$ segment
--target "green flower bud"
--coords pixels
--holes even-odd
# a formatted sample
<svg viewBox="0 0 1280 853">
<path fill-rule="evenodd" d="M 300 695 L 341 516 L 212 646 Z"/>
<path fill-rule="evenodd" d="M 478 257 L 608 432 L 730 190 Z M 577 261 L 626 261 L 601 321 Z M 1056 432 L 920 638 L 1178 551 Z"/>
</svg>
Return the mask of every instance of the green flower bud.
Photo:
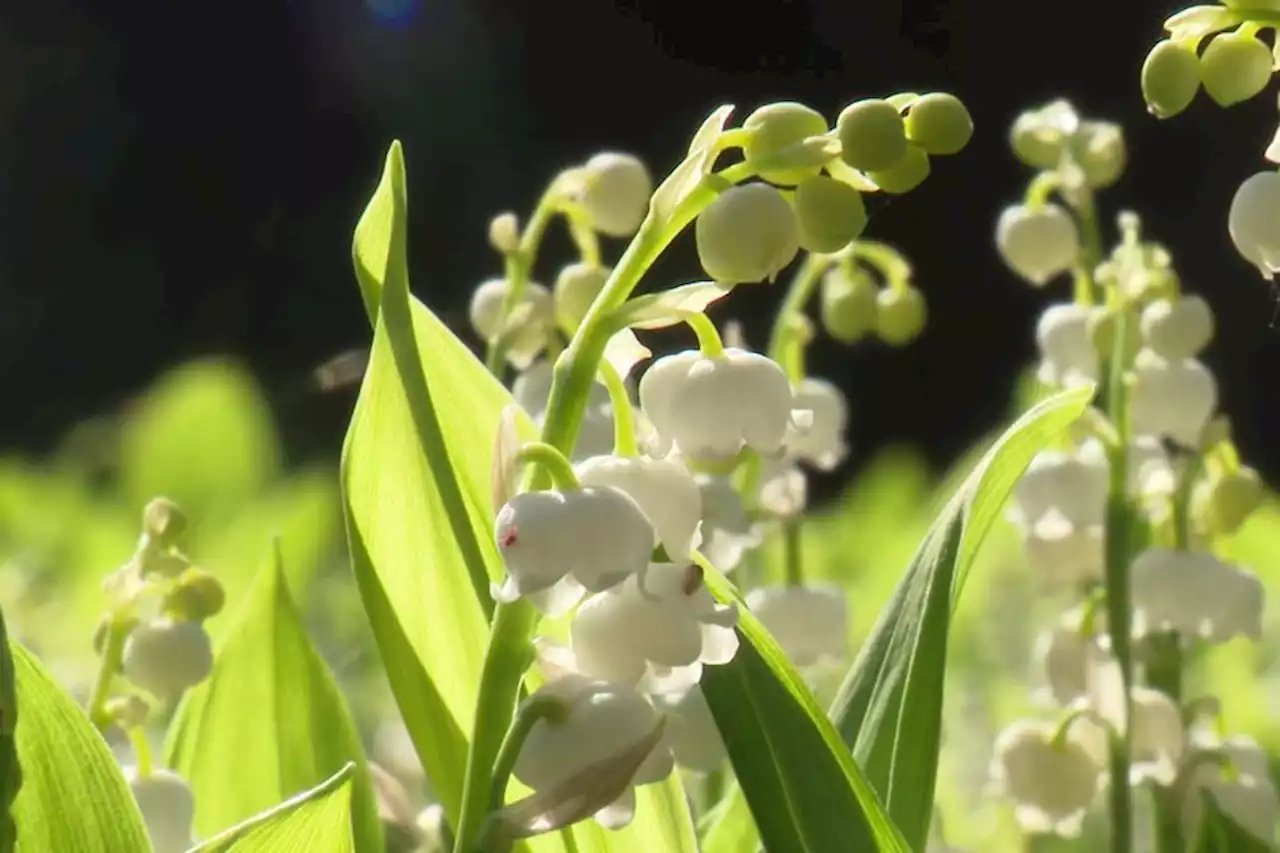
<svg viewBox="0 0 1280 853">
<path fill-rule="evenodd" d="M 841 158 L 851 167 L 864 171 L 886 170 L 898 163 L 907 153 L 906 126 L 897 108 L 885 100 L 867 99 L 850 104 L 839 114 L 837 128 L 842 148 Z"/>
<path fill-rule="evenodd" d="M 764 106 L 751 113 L 742 124 L 743 128 L 751 132 L 743 146 L 743 152 L 746 162 L 756 169 L 764 180 L 777 184 L 795 185 L 808 176 L 817 174 L 821 167 L 821 162 L 796 168 L 768 168 L 768 162 L 794 155 L 803 160 L 807 159 L 803 144 L 804 139 L 824 135 L 828 130 L 827 120 L 819 113 L 806 105 L 794 102 L 779 102 Z"/>
<path fill-rule="evenodd" d="M 1265 88 L 1271 77 L 1273 60 L 1271 50 L 1255 37 L 1232 32 L 1218 34 L 1211 39 L 1200 59 L 1200 77 L 1206 91 L 1220 106 L 1230 106 L 1253 97 Z"/>
<path fill-rule="evenodd" d="M 948 93 L 929 93 L 912 102 L 905 120 L 907 139 L 921 146 L 929 155 L 955 155 L 967 145 L 973 135 L 973 121 L 967 109 L 959 99 Z"/>
<path fill-rule="evenodd" d="M 699 259 L 706 273 L 716 281 L 727 285 L 747 282 L 770 281 L 793 260 L 799 248 L 796 217 L 790 205 L 777 188 L 765 183 L 731 186 L 710 203 L 696 219 L 695 235 Z"/>
<path fill-rule="evenodd" d="M 795 211 L 799 229 L 799 243 L 805 250 L 818 253 L 835 253 L 862 233 L 867 223 L 867 213 L 860 193 L 849 185 L 824 175 L 815 175 L 803 180 L 796 188 L 794 199 Z"/>
<path fill-rule="evenodd" d="M 891 287 L 882 289 L 877 296 L 876 331 L 878 336 L 889 345 L 897 347 L 905 346 L 915 340 L 923 330 L 926 322 L 927 312 L 926 303 L 923 295 L 917 288 L 906 286 L 901 288 Z"/>
<path fill-rule="evenodd" d="M 142 623 L 133 630 L 126 641 L 123 657 L 123 674 L 136 685 L 159 697 L 172 697 L 204 680 L 211 672 L 213 661 L 212 643 L 208 634 L 198 622 L 178 622 L 163 617 Z"/>
<path fill-rule="evenodd" d="M 1149 112 L 1158 118 L 1170 118 L 1184 111 L 1193 100 L 1200 87 L 1200 60 L 1195 51 L 1186 45 L 1167 40 L 1163 40 L 1153 47 L 1145 59 L 1141 73 L 1141 88 Z"/>
<path fill-rule="evenodd" d="M 490 221 L 488 229 L 488 240 L 491 247 L 497 252 L 505 255 L 518 251 L 520 239 L 519 224 L 516 214 L 512 212 L 505 212 L 496 216 Z"/>
<path fill-rule="evenodd" d="M 1235 533 L 1262 502 L 1264 495 L 1264 487 L 1258 473 L 1251 468 L 1242 467 L 1235 472 L 1227 474 L 1215 473 L 1199 481 L 1193 490 L 1192 507 L 1193 515 L 1206 534 L 1212 536 L 1229 535 Z"/>
<path fill-rule="evenodd" d="M 562 327 L 572 330 L 576 329 L 606 282 L 611 271 L 605 267 L 583 263 L 574 263 L 564 267 L 557 276 L 554 288 L 554 298 L 557 320 Z"/>
<path fill-rule="evenodd" d="M 929 157 L 924 149 L 914 144 L 909 144 L 904 156 L 893 166 L 885 170 L 867 172 L 867 176 L 884 192 L 896 195 L 908 192 L 920 185 L 931 173 Z"/>
<path fill-rule="evenodd" d="M 217 615 L 225 605 L 225 590 L 218 578 L 208 571 L 193 568 L 183 573 L 175 585 L 165 596 L 162 602 L 162 611 L 182 621 L 199 622 Z"/>
<path fill-rule="evenodd" d="M 582 203 L 595 229 L 608 236 L 623 237 L 633 235 L 648 212 L 650 197 L 654 189 L 652 179 L 644 163 L 634 155 L 615 152 L 603 152 L 592 157 L 584 166 L 584 189 Z"/>
<path fill-rule="evenodd" d="M 177 504 L 165 497 L 158 497 L 151 500 L 143 510 L 142 531 L 154 542 L 162 546 L 172 545 L 185 531 L 188 525 L 188 520 L 185 514 Z"/>
<path fill-rule="evenodd" d="M 1059 99 L 1039 108 L 1027 111 L 1019 115 L 1010 129 L 1010 144 L 1014 153 L 1022 162 L 1036 169 L 1050 169 L 1058 167 L 1067 138 L 1078 129 L 1079 119 L 1072 105 L 1067 100 Z"/>
<path fill-rule="evenodd" d="M 825 274 L 821 283 L 821 319 L 824 327 L 830 336 L 841 343 L 852 344 L 876 331 L 878 316 L 877 295 L 878 289 L 868 273 L 856 268 L 852 271 L 837 266 Z"/>
<path fill-rule="evenodd" d="M 1127 163 L 1127 151 L 1122 130 L 1119 125 L 1109 122 L 1088 121 L 1082 122 L 1076 134 L 1071 138 L 1070 147 L 1075 160 L 1084 174 L 1086 183 L 1092 188 L 1101 189 L 1113 185 L 1122 175 Z"/>
</svg>

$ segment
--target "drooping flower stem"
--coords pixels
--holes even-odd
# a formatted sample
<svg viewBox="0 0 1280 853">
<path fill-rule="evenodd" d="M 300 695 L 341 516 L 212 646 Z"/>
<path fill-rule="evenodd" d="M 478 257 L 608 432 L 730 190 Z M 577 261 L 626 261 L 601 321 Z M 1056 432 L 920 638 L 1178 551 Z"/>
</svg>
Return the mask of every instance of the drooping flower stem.
<svg viewBox="0 0 1280 853">
<path fill-rule="evenodd" d="M 94 684 L 87 708 L 88 715 L 99 731 L 104 731 L 112 722 L 106 710 L 112 681 L 122 668 L 124 646 L 128 632 L 126 624 L 117 615 L 108 616 L 106 635 L 102 651 L 101 663 Z"/>
<path fill-rule="evenodd" d="M 600 375 L 609 393 L 614 423 L 614 455 L 621 457 L 634 457 L 639 456 L 634 413 L 624 380 L 619 372 L 607 361 L 601 361 L 600 366 Z"/>
</svg>

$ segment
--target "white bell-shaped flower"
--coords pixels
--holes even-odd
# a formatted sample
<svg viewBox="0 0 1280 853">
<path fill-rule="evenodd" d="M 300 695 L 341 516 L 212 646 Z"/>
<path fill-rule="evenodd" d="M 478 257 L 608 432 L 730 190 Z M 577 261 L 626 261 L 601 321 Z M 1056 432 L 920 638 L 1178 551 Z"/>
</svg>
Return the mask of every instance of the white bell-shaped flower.
<svg viewBox="0 0 1280 853">
<path fill-rule="evenodd" d="M 792 390 L 785 371 L 775 362 L 759 354 L 729 347 L 721 357 L 707 357 L 695 349 L 660 358 L 644 373 L 639 386 L 640 404 L 664 444 L 691 458 L 725 459 L 735 456 L 745 445 L 766 455 L 778 454 L 794 417 Z"/>
<path fill-rule="evenodd" d="M 1080 251 L 1080 237 L 1078 227 L 1069 213 L 1058 204 L 1047 203 L 1033 209 L 1021 204 L 1005 208 L 998 220 L 996 230 L 997 247 L 1006 264 L 1021 277 L 1036 287 L 1044 286 L 1049 280 L 1071 268 L 1077 261 Z"/>
<path fill-rule="evenodd" d="M 686 466 L 675 458 L 654 459 L 641 457 L 595 456 L 575 466 L 580 482 L 587 486 L 611 486 L 625 492 L 635 500 L 652 524 L 655 534 L 654 547 L 661 544 L 671 560 L 685 560 L 700 544 L 701 492 L 695 479 Z"/>
<path fill-rule="evenodd" d="M 527 367 L 545 347 L 554 325 L 554 302 L 550 291 L 538 282 L 525 282 L 520 302 L 507 317 L 507 327 L 513 329 L 507 345 L 507 357 L 518 370 Z M 502 308 L 509 286 L 505 279 L 498 278 L 485 281 L 474 291 L 469 308 L 469 319 L 477 333 L 486 343 L 492 343 L 503 331 Z"/>
<path fill-rule="evenodd" d="M 602 152 L 592 157 L 583 167 L 583 181 L 582 204 L 594 229 L 609 236 L 626 237 L 635 233 L 648 211 L 653 184 L 650 174 L 643 161 L 633 155 L 619 152 Z"/>
<path fill-rule="evenodd" d="M 1213 339 L 1215 328 L 1214 315 L 1207 301 L 1198 295 L 1184 295 L 1177 299 L 1158 299 L 1148 304 L 1143 310 L 1140 323 L 1143 340 L 1147 347 L 1162 358 L 1174 361 L 1196 357 Z"/>
<path fill-rule="evenodd" d="M 1102 577 L 1104 568 L 1104 528 L 1102 524 L 1076 525 L 1059 510 L 1055 508 L 1045 513 L 1023 532 L 1023 554 L 1033 574 L 1047 584 L 1056 586 L 1077 584 Z"/>
<path fill-rule="evenodd" d="M 1052 743 L 1057 728 L 1051 723 L 1033 720 L 1020 720 L 1010 725 L 997 737 L 992 768 L 993 780 L 1012 801 L 1016 820 L 1025 832 L 1075 837 L 1080 834 L 1083 819 L 1100 786 L 1101 769 L 1088 749 L 1076 739 L 1074 725 L 1060 745 Z"/>
<path fill-rule="evenodd" d="M 593 765 L 627 753 L 653 732 L 659 721 L 658 713 L 646 699 L 632 688 L 569 673 L 544 686 L 532 698 L 550 696 L 564 700 L 565 713 L 554 719 L 543 718 L 533 724 L 521 748 L 513 771 L 516 778 L 537 792 L 570 785 L 574 777 Z M 612 804 L 596 813 L 596 820 L 609 829 L 621 828 L 631 821 L 635 807 L 634 787 L 661 781 L 671 773 L 675 765 L 670 750 L 661 740 L 643 761 L 628 786 Z"/>
<path fill-rule="evenodd" d="M 1126 488 L 1129 495 L 1150 499 L 1167 499 L 1176 486 L 1176 474 L 1171 460 L 1160 439 L 1153 435 L 1135 436 L 1127 449 L 1126 458 L 1127 475 Z M 1077 457 L 1088 464 L 1109 471 L 1109 461 L 1105 446 L 1098 438 L 1088 438 L 1079 446 Z"/>
<path fill-rule="evenodd" d="M 664 735 L 678 765 L 693 772 L 703 774 L 710 773 L 723 766 L 727 756 L 726 747 L 702 690 L 695 686 L 682 692 L 671 694 L 660 694 L 653 697 L 655 705 L 666 714 L 667 723 Z"/>
<path fill-rule="evenodd" d="M 782 519 L 795 518 L 804 513 L 808 503 L 808 478 L 799 466 L 785 459 L 766 459 L 762 460 L 759 486 L 756 501 L 759 508 L 775 518 Z"/>
<path fill-rule="evenodd" d="M 1222 643 L 1240 635 L 1254 639 L 1260 638 L 1264 596 L 1264 586 L 1254 574 L 1223 563 L 1210 553 L 1149 548 L 1134 560 L 1130 568 L 1134 612 L 1133 629 L 1137 637 L 1153 631 L 1174 630 L 1187 637 Z"/>
<path fill-rule="evenodd" d="M 1177 703 L 1160 691 L 1144 686 L 1133 686 L 1130 691 L 1129 715 L 1127 724 L 1130 747 L 1130 782 L 1137 786 L 1149 780 L 1163 786 L 1171 785 L 1178 775 L 1187 741 L 1181 710 Z M 1119 667 L 1109 658 L 1110 667 L 1091 667 L 1089 694 L 1081 699 L 1077 704 L 1093 706 L 1105 720 L 1119 731 L 1123 731 L 1126 725 L 1122 708 L 1124 689 Z M 1106 766 L 1109 751 L 1107 730 L 1099 723 L 1089 719 L 1080 719 L 1075 724 L 1079 728 L 1078 739 L 1093 755 L 1099 766 Z"/>
<path fill-rule="evenodd" d="M 1045 677 L 1047 692 L 1054 702 L 1063 706 L 1069 705 L 1087 692 L 1089 681 L 1089 665 L 1098 652 L 1096 640 L 1082 633 L 1083 607 L 1076 607 L 1062 614 L 1054 624 L 1039 635 L 1036 641 L 1034 655 Z"/>
<path fill-rule="evenodd" d="M 1280 268 L 1280 173 L 1274 171 L 1256 173 L 1242 183 L 1232 200 L 1228 220 L 1229 233 L 1238 252 L 1258 268 L 1264 278 L 1270 280 Z"/>
<path fill-rule="evenodd" d="M 849 621 L 848 603 L 843 590 L 835 586 L 810 584 L 803 586 L 763 586 L 752 589 L 746 594 L 746 604 L 796 666 L 802 668 L 839 659 L 845 655 L 848 647 Z"/>
<path fill-rule="evenodd" d="M 1031 528 L 1052 510 L 1060 514 L 1073 529 L 1096 526 L 1103 523 L 1108 482 L 1108 476 L 1105 457 L 1100 464 L 1095 458 L 1083 457 L 1079 452 L 1071 453 L 1055 450 L 1045 450 L 1035 456 L 1015 487 L 1010 515 L 1012 521 L 1025 529 Z"/>
<path fill-rule="evenodd" d="M 806 429 L 797 431 L 787 442 L 788 455 L 811 464 L 823 471 L 831 471 L 844 460 L 848 451 L 845 436 L 848 420 L 848 406 L 843 392 L 835 385 L 825 380 L 811 377 L 803 380 L 794 393 L 794 407 L 812 412 L 812 422 Z"/>
<path fill-rule="evenodd" d="M 1199 448 L 1203 431 L 1217 408 L 1218 392 L 1215 377 L 1203 364 L 1194 359 L 1166 360 L 1149 350 L 1143 350 L 1135 360 L 1133 385 L 1130 402 L 1132 427 L 1136 434 L 1168 437 L 1184 447 Z"/>
<path fill-rule="evenodd" d="M 610 453 L 614 446 L 615 430 L 611 401 L 607 387 L 597 379 L 592 385 L 573 451 L 569 456 L 573 461 Z M 553 366 L 550 361 L 544 360 L 534 364 L 518 376 L 511 389 L 515 402 L 522 407 L 539 428 L 543 425 L 548 405 L 553 375 Z"/>
<path fill-rule="evenodd" d="M 1098 309 L 1074 303 L 1061 303 L 1048 306 L 1041 314 L 1036 326 L 1036 341 L 1041 357 L 1036 377 L 1046 384 L 1069 387 L 1097 381 L 1100 367 L 1100 358 L 1092 340 L 1091 325 Z"/>
<path fill-rule="evenodd" d="M 729 572 L 737 568 L 746 552 L 759 546 L 762 541 L 762 530 L 751 518 L 740 495 L 728 477 L 699 473 L 696 478 L 701 491 L 702 519 L 702 553 L 721 572 Z"/>
<path fill-rule="evenodd" d="M 165 615 L 143 621 L 130 632 L 124 646 L 122 664 L 123 673 L 130 681 L 157 696 L 167 698 L 175 697 L 204 680 L 212 670 L 214 653 L 211 638 L 201 622 L 178 621 Z"/>
<path fill-rule="evenodd" d="M 139 808 L 155 853 L 183 853 L 193 847 L 194 797 L 189 785 L 181 776 L 170 770 L 156 767 L 145 777 L 139 775 L 137 766 L 130 765 L 122 768 L 126 780 Z"/>
<path fill-rule="evenodd" d="M 497 597 L 504 601 L 547 590 L 567 577 L 588 591 L 601 592 L 646 569 L 653 549 L 654 533 L 649 520 L 634 499 L 620 489 L 609 487 L 586 487 L 569 491 L 534 491 L 515 496 L 500 509 L 496 522 L 496 539 L 508 576 Z"/>
<path fill-rule="evenodd" d="M 571 646 L 580 672 L 623 684 L 634 684 L 655 669 L 659 678 L 673 670 L 688 669 L 690 683 L 697 683 L 701 664 L 719 665 L 731 661 L 738 648 L 736 606 L 718 605 L 703 583 L 701 569 L 691 564 L 652 564 L 643 576 L 632 576 L 623 583 L 582 602 L 571 625 Z"/>
<path fill-rule="evenodd" d="M 1207 794 L 1213 797 L 1218 808 L 1239 827 L 1269 844 L 1276 843 L 1276 824 L 1280 817 L 1280 796 L 1272 780 L 1268 753 L 1251 738 L 1237 736 L 1222 741 L 1212 737 L 1197 738 L 1193 742 L 1197 750 L 1213 750 L 1225 758 L 1225 764 L 1212 760 L 1197 761 L 1194 752 L 1188 760 L 1196 762 L 1182 800 L 1182 815 L 1185 837 L 1193 839 L 1197 837 L 1204 814 L 1203 796 Z"/>
</svg>

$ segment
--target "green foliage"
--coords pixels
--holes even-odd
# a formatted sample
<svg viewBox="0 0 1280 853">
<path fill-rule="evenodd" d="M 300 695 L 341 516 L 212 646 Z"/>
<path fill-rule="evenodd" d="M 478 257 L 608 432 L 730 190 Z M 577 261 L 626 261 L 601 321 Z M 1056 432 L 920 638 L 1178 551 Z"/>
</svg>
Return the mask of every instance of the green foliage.
<svg viewBox="0 0 1280 853">
<path fill-rule="evenodd" d="M 138 809 L 121 772 L 106 744 L 77 704 L 60 688 L 42 664 L 22 645 L 9 641 L 21 723 L 16 730 L 17 756 L 22 781 L 12 808 L 20 849 L 27 851 L 75 851 L 79 853 L 147 853 L 151 849 Z M 15 783 L 12 763 L 4 780 L 9 791 Z"/>
<path fill-rule="evenodd" d="M 330 671 L 311 644 L 288 588 L 278 550 L 274 559 L 264 566 L 219 649 L 211 677 L 187 694 L 171 726 L 166 761 L 189 781 L 196 798 L 196 828 L 205 835 L 224 829 L 326 778 L 353 761 L 355 766 L 345 800 L 351 800 L 353 848 L 361 853 L 382 850 L 382 832 L 360 741 L 341 692 Z"/>
</svg>

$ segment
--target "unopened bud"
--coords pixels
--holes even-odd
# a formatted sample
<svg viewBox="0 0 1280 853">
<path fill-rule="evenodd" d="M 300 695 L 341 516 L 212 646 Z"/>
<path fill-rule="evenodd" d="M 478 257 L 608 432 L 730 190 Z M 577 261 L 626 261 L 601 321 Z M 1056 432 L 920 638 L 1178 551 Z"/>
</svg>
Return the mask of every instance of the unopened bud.
<svg viewBox="0 0 1280 853">
<path fill-rule="evenodd" d="M 516 214 L 512 212 L 505 212 L 496 216 L 490 221 L 488 229 L 488 240 L 492 248 L 499 253 L 504 255 L 513 253 L 518 250 L 520 241 L 519 224 Z"/>
<path fill-rule="evenodd" d="M 848 105 L 838 117 L 837 127 L 842 149 L 841 156 L 847 165 L 865 172 L 886 170 L 895 166 L 907 153 L 908 144 L 906 126 L 897 107 L 887 101 L 878 99 L 866 99 Z"/>
<path fill-rule="evenodd" d="M 186 515 L 173 501 L 163 497 L 158 497 L 151 500 L 144 509 L 142 525 L 144 533 L 154 542 L 162 546 L 172 545 L 185 532 L 188 522 Z"/>
<path fill-rule="evenodd" d="M 780 192 L 768 184 L 757 183 L 731 187 L 719 195 L 696 219 L 695 232 L 699 260 L 710 277 L 723 284 L 770 281 L 793 260 L 798 250 L 798 229 L 794 212 Z"/>
<path fill-rule="evenodd" d="M 894 195 L 904 194 L 916 188 L 929 176 L 931 169 L 929 157 L 924 148 L 914 144 L 909 144 L 903 156 L 892 166 L 884 170 L 872 170 L 866 174 L 883 192 Z"/>
<path fill-rule="evenodd" d="M 1253 97 L 1265 88 L 1271 77 L 1273 60 L 1271 49 L 1254 36 L 1235 32 L 1217 34 L 1210 41 L 1200 58 L 1200 77 L 1206 91 L 1220 106 L 1230 106 Z"/>
<path fill-rule="evenodd" d="M 1111 186 L 1121 177 L 1127 163 L 1127 151 L 1121 127 L 1113 122 L 1088 121 L 1082 122 L 1077 132 L 1071 139 L 1071 149 L 1076 162 L 1081 169 L 1089 188 L 1100 189 Z"/>
<path fill-rule="evenodd" d="M 1165 39 L 1153 47 L 1145 59 L 1141 73 L 1141 87 L 1149 112 L 1158 118 L 1170 118 L 1184 111 L 1191 103 L 1200 87 L 1200 61 L 1195 51 L 1188 46 Z"/>
<path fill-rule="evenodd" d="M 576 330 L 610 275 L 610 268 L 580 262 L 571 264 L 563 268 L 558 275 L 554 287 L 554 298 L 557 320 L 564 328 Z"/>
<path fill-rule="evenodd" d="M 908 112 L 905 122 L 907 138 L 921 147 L 930 155 L 950 155 L 958 153 L 969 143 L 973 133 L 973 120 L 967 109 L 959 99 L 948 93 L 928 93 L 913 102 Z"/>
<path fill-rule="evenodd" d="M 795 191 L 794 203 L 801 247 L 808 251 L 818 253 L 836 253 L 861 234 L 867 223 L 867 213 L 860 193 L 850 185 L 823 175 L 814 175 L 801 181 Z"/>
<path fill-rule="evenodd" d="M 226 597 L 224 587 L 215 575 L 205 570 L 193 568 L 183 573 L 174 587 L 165 596 L 162 603 L 162 611 L 181 621 L 201 622 L 216 615 L 224 608 Z"/>
<path fill-rule="evenodd" d="M 829 336 L 842 343 L 853 344 L 876 330 L 878 314 L 877 295 L 878 289 L 868 273 L 860 269 L 849 270 L 837 268 L 826 273 L 821 284 L 821 320 Z"/>
<path fill-rule="evenodd" d="M 906 286 L 883 288 L 877 296 L 877 314 L 876 327 L 877 335 L 887 344 L 897 347 L 905 346 L 915 340 L 925 328 L 927 309 L 923 294 L 917 288 Z"/>
<path fill-rule="evenodd" d="M 751 132 L 742 148 L 746 162 L 755 168 L 763 179 L 776 184 L 793 185 L 818 172 L 822 165 L 822 160 L 809 153 L 804 143 L 807 138 L 823 136 L 828 130 L 827 121 L 820 113 L 805 105 L 793 102 L 779 102 L 764 106 L 751 113 L 744 121 L 742 127 Z M 775 164 L 794 160 L 785 168 L 780 168 Z"/>
</svg>

